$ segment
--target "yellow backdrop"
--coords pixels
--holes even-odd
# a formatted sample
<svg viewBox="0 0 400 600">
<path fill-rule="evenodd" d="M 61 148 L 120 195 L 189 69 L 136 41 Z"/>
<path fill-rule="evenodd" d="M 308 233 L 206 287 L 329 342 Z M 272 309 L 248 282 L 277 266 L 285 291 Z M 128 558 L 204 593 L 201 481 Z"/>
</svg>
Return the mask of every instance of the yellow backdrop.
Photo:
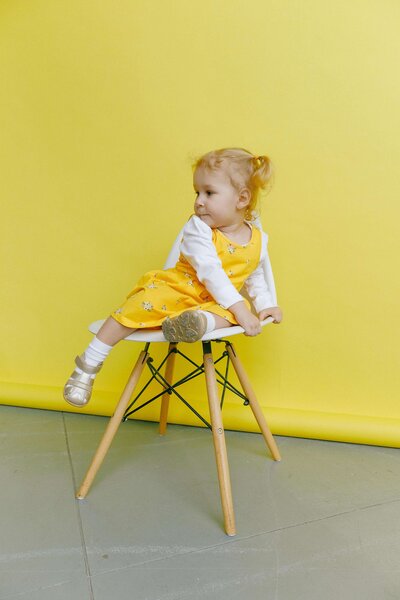
<svg viewBox="0 0 400 600">
<path fill-rule="evenodd" d="M 400 446 L 399 357 L 399 176 L 399 4 L 391 1 L 362 0 L 325 2 L 216 0 L 163 2 L 121 0 L 117 3 L 73 0 L 64 3 L 42 0 L 21 3 L 3 0 L 0 7 L 1 145 L 1 226 L 0 401 L 4 404 L 68 411 L 73 409 L 62 400 L 62 388 L 74 367 L 74 357 L 84 351 L 93 336 L 87 325 L 106 316 L 117 307 L 144 271 L 162 266 L 174 237 L 191 213 L 194 196 L 190 166 L 192 157 L 219 147 L 241 146 L 270 156 L 276 166 L 275 186 L 263 203 L 262 222 L 270 237 L 270 253 L 284 322 L 267 326 L 257 338 L 233 337 L 274 434 Z M 93 398 L 85 412 L 110 415 L 142 345 L 123 341 L 113 349 L 95 383 Z M 223 418 L 227 429 L 259 431 L 250 411 L 237 397 L 227 397 Z M 173 398 L 170 410 L 170 422 L 203 426 L 189 410 Z M 194 406 L 208 416 L 204 381 L 193 381 L 188 392 Z M 159 401 L 138 414 L 137 418 L 158 421 Z M 200 360 L 201 345 L 184 349 Z M 156 360 L 161 356 L 161 346 L 153 345 Z"/>
</svg>

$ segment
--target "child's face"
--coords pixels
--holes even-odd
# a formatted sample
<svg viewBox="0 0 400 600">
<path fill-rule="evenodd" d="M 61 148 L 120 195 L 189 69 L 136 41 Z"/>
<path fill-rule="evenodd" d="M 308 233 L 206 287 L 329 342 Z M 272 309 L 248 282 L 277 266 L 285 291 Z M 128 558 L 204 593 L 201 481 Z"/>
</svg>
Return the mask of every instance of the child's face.
<svg viewBox="0 0 400 600">
<path fill-rule="evenodd" d="M 193 178 L 193 186 L 196 193 L 196 197 L 194 207 L 195 214 L 211 227 L 216 228 L 233 224 L 243 220 L 243 210 L 248 202 L 245 190 L 244 195 L 237 192 L 235 188 L 231 185 L 227 176 L 221 169 L 216 172 L 212 172 L 202 168 L 198 168 L 195 172 Z"/>
</svg>

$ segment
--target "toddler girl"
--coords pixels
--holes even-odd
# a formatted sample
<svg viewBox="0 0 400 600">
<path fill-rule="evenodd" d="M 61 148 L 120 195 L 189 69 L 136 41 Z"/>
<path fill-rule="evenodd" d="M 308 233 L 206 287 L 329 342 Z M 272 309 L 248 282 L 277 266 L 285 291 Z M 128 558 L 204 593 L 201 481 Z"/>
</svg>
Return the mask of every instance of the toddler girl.
<svg viewBox="0 0 400 600">
<path fill-rule="evenodd" d="M 227 148 L 209 152 L 198 159 L 193 166 L 193 181 L 195 192 L 194 212 L 184 226 L 179 258 L 175 266 L 169 269 L 148 271 L 139 280 L 119 308 L 112 312 L 82 355 L 75 357 L 76 368 L 64 387 L 64 400 L 79 408 L 89 402 L 95 376 L 114 345 L 137 329 L 144 328 L 161 328 L 166 339 L 171 342 L 194 342 L 210 331 L 238 324 L 243 327 L 245 335 L 254 336 L 261 332 L 261 321 L 270 316 L 274 317 L 274 324 L 282 321 L 282 312 L 273 302 L 264 276 L 263 261 L 267 251 L 267 234 L 251 223 L 257 201 L 259 190 L 266 187 L 272 173 L 271 160 L 266 156 L 256 157 L 243 148 Z M 258 315 L 252 314 L 249 301 L 238 292 L 244 285 Z"/>
</svg>

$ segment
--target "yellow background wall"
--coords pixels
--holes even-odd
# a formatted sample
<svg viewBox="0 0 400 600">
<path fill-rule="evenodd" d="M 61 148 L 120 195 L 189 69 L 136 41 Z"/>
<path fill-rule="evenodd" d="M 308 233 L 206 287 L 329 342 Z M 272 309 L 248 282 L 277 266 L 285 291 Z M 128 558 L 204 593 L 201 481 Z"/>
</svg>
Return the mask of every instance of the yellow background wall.
<svg viewBox="0 0 400 600">
<path fill-rule="evenodd" d="M 391 1 L 358 0 L 333 2 L 276 0 L 133 1 L 105 2 L 90 0 L 16 2 L 3 0 L 0 6 L 1 231 L 0 403 L 68 411 L 73 409 L 62 400 L 62 388 L 74 367 L 74 358 L 84 350 L 94 335 L 87 330 L 89 323 L 106 317 L 120 304 L 143 271 L 161 267 L 178 231 L 191 213 L 194 196 L 190 166 L 192 157 L 219 147 L 240 146 L 271 156 L 276 169 L 275 184 L 262 209 L 262 222 L 270 237 L 270 253 L 284 322 L 267 326 L 257 338 L 232 337 L 251 379 L 273 433 L 345 441 L 400 446 L 399 357 L 399 141 L 399 4 Z M 125 341 L 114 348 L 98 377 L 88 413 L 110 415 L 142 345 Z M 225 428 L 259 431 L 249 409 L 233 396 L 224 407 Z M 171 401 L 170 421 L 203 426 L 178 400 Z M 209 416 L 203 380 L 190 384 L 192 404 Z M 138 414 L 138 418 L 158 420 L 159 402 Z M 200 361 L 201 344 L 184 349 Z M 161 345 L 153 345 L 155 359 L 161 356 Z"/>
</svg>

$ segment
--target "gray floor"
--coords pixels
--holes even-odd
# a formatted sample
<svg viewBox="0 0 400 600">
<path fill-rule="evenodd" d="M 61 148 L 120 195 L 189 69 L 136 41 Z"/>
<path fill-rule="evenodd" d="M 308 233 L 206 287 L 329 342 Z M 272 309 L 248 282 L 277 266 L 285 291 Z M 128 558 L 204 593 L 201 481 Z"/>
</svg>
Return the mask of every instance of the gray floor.
<svg viewBox="0 0 400 600">
<path fill-rule="evenodd" d="M 272 460 L 260 434 L 226 431 L 237 531 L 235 538 L 225 535 L 211 432 L 206 428 L 170 425 L 166 437 L 159 436 L 156 423 L 128 420 L 120 429 L 85 501 L 75 501 L 74 495 L 109 419 L 102 417 L 0 406 L 1 478 L 0 599 L 59 600 L 233 600 L 373 600 L 400 599 L 400 453 L 398 449 L 275 436 L 283 460 L 279 463 Z"/>
</svg>

